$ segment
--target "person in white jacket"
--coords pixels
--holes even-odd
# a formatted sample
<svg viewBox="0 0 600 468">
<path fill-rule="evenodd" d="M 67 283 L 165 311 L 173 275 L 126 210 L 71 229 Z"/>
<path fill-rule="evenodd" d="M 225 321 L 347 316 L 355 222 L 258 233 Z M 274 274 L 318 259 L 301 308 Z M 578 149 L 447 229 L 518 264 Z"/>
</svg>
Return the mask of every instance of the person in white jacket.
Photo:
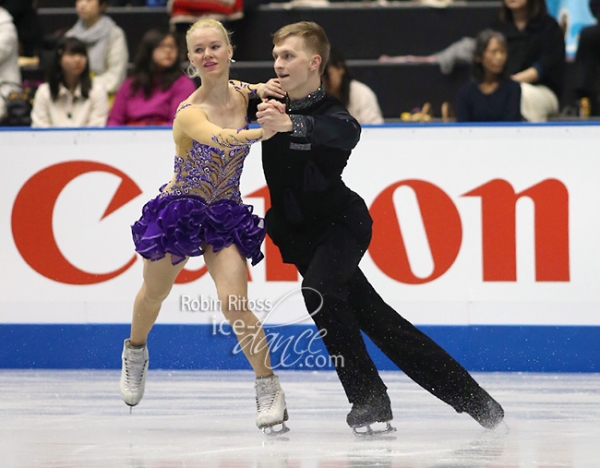
<svg viewBox="0 0 600 468">
<path fill-rule="evenodd" d="M 16 29 L 11 16 L 5 9 L 0 6 L 0 121 L 5 117 L 6 109 L 6 99 L 11 92 L 17 90 L 21 83 L 21 75 L 18 63 L 18 38 Z"/>
<path fill-rule="evenodd" d="M 87 47 L 91 71 L 95 74 L 96 83 L 101 83 L 109 94 L 114 94 L 126 78 L 129 57 L 125 33 L 112 19 L 104 14 L 109 0 L 76 0 L 76 8 L 79 18 L 76 24 L 66 33 L 66 37 L 75 37 L 85 43 Z"/>
<path fill-rule="evenodd" d="M 107 93 L 102 84 L 90 78 L 89 63 L 85 44 L 76 38 L 66 37 L 60 42 L 48 70 L 47 81 L 39 86 L 35 94 L 33 108 L 31 113 L 32 127 L 104 127 L 106 123 L 109 109 Z"/>
<path fill-rule="evenodd" d="M 377 97 L 373 90 L 365 84 L 353 78 L 347 67 L 343 56 L 337 51 L 332 48 L 328 64 L 322 77 L 325 90 L 328 93 L 339 99 L 353 117 L 361 124 L 382 124 L 384 121 Z"/>
</svg>

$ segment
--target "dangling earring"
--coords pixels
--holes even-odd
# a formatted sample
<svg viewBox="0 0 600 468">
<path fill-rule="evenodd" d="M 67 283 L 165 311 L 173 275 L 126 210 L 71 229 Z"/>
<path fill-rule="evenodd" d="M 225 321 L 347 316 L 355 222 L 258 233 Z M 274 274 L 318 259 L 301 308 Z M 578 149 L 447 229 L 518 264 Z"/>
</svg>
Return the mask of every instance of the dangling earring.
<svg viewBox="0 0 600 468">
<path fill-rule="evenodd" d="M 234 63 L 237 61 L 235 59 L 231 58 L 230 59 L 230 63 Z"/>
</svg>

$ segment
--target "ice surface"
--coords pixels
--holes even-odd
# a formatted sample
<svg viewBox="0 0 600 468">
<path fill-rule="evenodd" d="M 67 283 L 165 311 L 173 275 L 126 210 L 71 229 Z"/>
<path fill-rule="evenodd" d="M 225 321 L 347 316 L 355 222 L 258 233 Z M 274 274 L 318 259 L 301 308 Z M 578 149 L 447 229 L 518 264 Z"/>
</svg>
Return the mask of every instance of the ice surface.
<svg viewBox="0 0 600 468">
<path fill-rule="evenodd" d="M 402 372 L 382 372 L 393 404 L 395 433 L 377 438 L 356 438 L 344 421 L 349 407 L 335 373 L 329 372 L 279 372 L 280 379 L 287 396 L 291 432 L 276 438 L 264 436 L 254 425 L 255 405 L 252 373 L 241 371 L 163 371 L 150 369 L 145 397 L 130 415 L 118 392 L 119 371 L 0 370 L 0 468 L 85 468 L 89 467 L 166 468 L 552 468 L 596 468 L 600 466 L 600 374 L 474 374 L 477 380 L 503 405 L 506 412 L 505 424 L 493 431 L 483 429 L 467 415 L 457 413 L 412 382 Z"/>
</svg>

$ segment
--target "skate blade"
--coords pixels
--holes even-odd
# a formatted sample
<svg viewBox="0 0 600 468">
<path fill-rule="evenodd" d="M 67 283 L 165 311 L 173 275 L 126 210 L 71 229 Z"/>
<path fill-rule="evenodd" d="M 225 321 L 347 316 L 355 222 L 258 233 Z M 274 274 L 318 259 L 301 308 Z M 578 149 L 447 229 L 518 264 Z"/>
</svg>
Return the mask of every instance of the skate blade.
<svg viewBox="0 0 600 468">
<path fill-rule="evenodd" d="M 262 429 L 263 434 L 270 437 L 276 437 L 284 434 L 290 431 L 290 430 L 286 425 L 284 421 L 280 422 L 282 423 L 278 423 L 272 426 L 264 427 Z M 275 428 L 280 424 L 281 424 L 281 428 L 277 429 Z"/>
<path fill-rule="evenodd" d="M 389 421 L 385 422 L 386 426 L 385 428 L 380 430 L 375 428 L 375 430 L 371 428 L 371 423 L 364 426 L 353 427 L 353 432 L 355 436 L 360 437 L 373 437 L 380 436 L 391 433 L 396 431 L 396 428 L 391 425 Z"/>
</svg>

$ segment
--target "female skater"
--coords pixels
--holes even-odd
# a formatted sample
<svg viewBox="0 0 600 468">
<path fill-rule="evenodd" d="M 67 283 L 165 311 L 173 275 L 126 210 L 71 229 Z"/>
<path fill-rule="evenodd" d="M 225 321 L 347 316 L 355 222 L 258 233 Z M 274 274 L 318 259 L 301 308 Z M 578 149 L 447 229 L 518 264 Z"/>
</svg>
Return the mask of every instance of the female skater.
<svg viewBox="0 0 600 468">
<path fill-rule="evenodd" d="M 265 235 L 262 219 L 252 213 L 252 207 L 241 203 L 239 180 L 245 158 L 252 143 L 270 138 L 274 132 L 258 129 L 248 129 L 247 108 L 249 98 L 283 95 L 276 81 L 258 85 L 229 81 L 229 66 L 233 52 L 228 33 L 219 21 L 203 19 L 195 23 L 187 33 L 188 58 L 195 77 L 199 76 L 203 84 L 179 105 L 173 125 L 173 134 L 176 150 L 174 175 L 158 196 L 144 206 L 142 217 L 131 227 L 137 252 L 144 257 L 143 284 L 135 299 L 130 339 L 125 340 L 122 357 L 121 395 L 126 404 L 133 406 L 138 404 L 143 395 L 148 363 L 147 337 L 157 318 L 160 308 L 189 257 L 203 255 L 209 272 L 215 283 L 224 316 L 234 328 L 241 346 L 256 375 L 257 426 L 265 432 L 274 433 L 273 426 L 281 424 L 280 432 L 288 431 L 284 423 L 288 418 L 284 394 L 272 370 L 265 336 L 257 317 L 246 308 L 247 284 L 246 258 L 251 259 L 253 266 L 263 258 L 260 247 Z"/>
</svg>

